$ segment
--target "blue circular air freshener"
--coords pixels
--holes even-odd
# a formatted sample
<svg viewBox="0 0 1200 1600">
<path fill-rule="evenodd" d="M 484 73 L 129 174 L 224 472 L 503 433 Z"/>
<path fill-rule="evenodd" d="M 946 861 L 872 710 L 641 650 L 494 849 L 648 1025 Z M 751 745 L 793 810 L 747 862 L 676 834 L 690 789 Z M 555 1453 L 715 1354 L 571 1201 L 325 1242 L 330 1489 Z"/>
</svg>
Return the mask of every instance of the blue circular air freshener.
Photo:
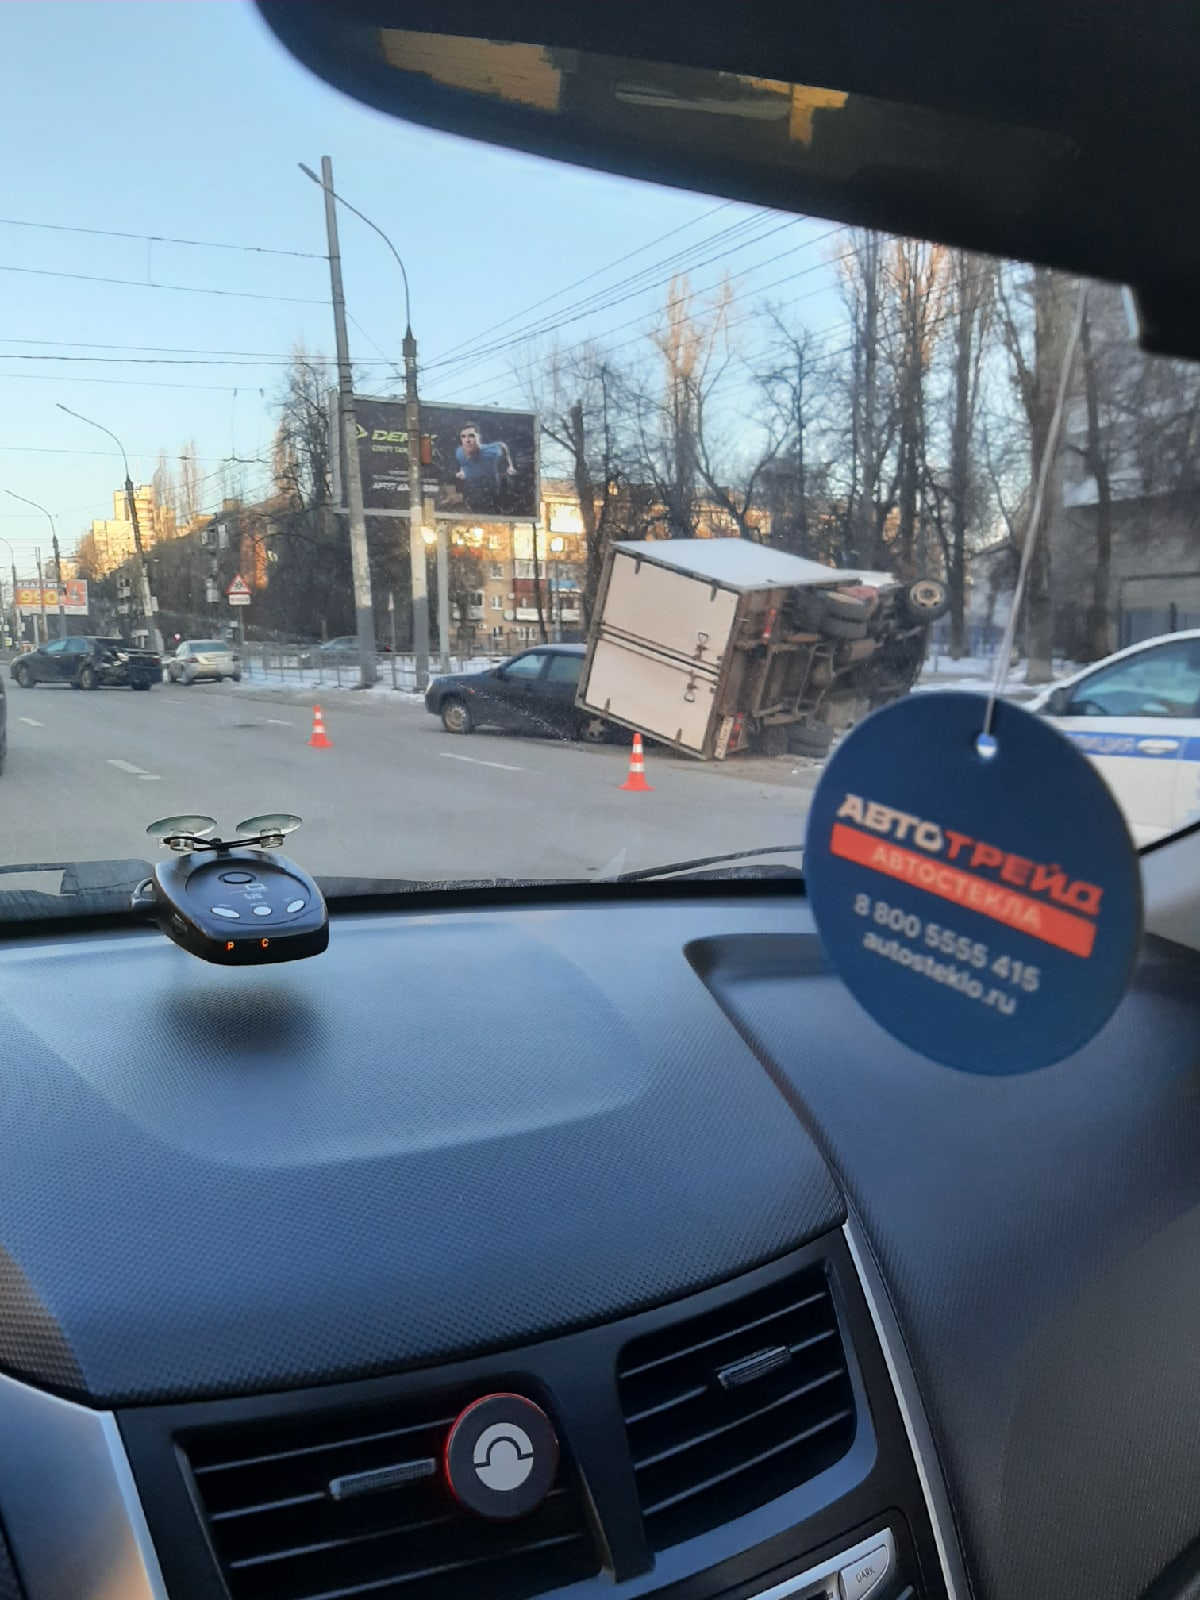
<svg viewBox="0 0 1200 1600">
<path fill-rule="evenodd" d="M 943 692 L 913 694 L 874 713 L 854 729 L 829 760 L 809 810 L 805 856 L 806 887 L 824 948 L 835 970 L 859 1003 L 895 1038 L 942 1064 L 982 1074 L 1017 1074 L 1057 1062 L 1086 1043 L 1112 1014 L 1131 978 L 1141 934 L 1141 880 L 1138 860 L 1123 816 L 1099 773 L 1069 741 L 1040 718 L 1002 701 L 995 705 L 989 741 L 979 742 L 988 704 L 984 696 Z"/>
</svg>

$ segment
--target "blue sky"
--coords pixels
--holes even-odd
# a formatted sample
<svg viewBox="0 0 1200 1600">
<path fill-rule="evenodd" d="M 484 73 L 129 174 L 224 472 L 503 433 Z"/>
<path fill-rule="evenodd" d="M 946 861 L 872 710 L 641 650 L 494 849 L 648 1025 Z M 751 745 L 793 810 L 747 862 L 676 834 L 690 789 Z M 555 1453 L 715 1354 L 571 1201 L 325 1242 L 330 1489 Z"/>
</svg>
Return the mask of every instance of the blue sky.
<svg viewBox="0 0 1200 1600">
<path fill-rule="evenodd" d="M 161 448 L 172 458 L 187 439 L 195 439 L 208 497 L 219 493 L 223 457 L 268 454 L 271 404 L 289 351 L 300 340 L 313 352 L 333 350 L 321 194 L 296 167 L 331 155 L 337 188 L 392 236 L 408 265 L 428 398 L 516 403 L 510 355 L 437 373 L 436 356 L 675 229 L 670 239 L 551 303 L 569 311 L 582 297 L 691 244 L 738 252 L 695 270 L 697 288 L 715 282 L 723 269 L 747 271 L 746 294 L 790 274 L 800 280 L 772 295 L 804 294 L 819 325 L 828 318 L 823 225 L 773 218 L 706 198 L 630 184 L 417 130 L 353 103 L 305 74 L 241 0 L 12 0 L 0 7 L 0 40 L 7 70 L 0 122 L 7 157 L 0 214 L 0 486 L 38 500 L 56 514 L 64 552 L 72 549 L 91 516 L 106 515 L 121 474 L 107 439 L 54 408 L 59 401 L 106 424 L 125 441 L 135 479 L 148 480 Z M 341 234 L 353 356 L 377 388 L 399 354 L 404 305 L 395 264 L 376 237 L 343 212 Z M 648 287 L 629 302 L 573 321 L 561 336 L 629 338 L 666 298 L 666 287 Z M 0 495 L 0 533 L 17 548 L 24 567 L 49 530 L 35 512 Z M 102 229 L 311 252 L 311 258 L 178 246 L 14 224 Z M 262 487 L 263 467 L 243 467 L 245 490 Z M 228 291 L 223 295 L 148 287 L 148 282 Z M 416 221 L 409 221 L 404 188 L 414 176 Z M 132 286 L 85 281 L 69 274 L 136 280 Z"/>
</svg>

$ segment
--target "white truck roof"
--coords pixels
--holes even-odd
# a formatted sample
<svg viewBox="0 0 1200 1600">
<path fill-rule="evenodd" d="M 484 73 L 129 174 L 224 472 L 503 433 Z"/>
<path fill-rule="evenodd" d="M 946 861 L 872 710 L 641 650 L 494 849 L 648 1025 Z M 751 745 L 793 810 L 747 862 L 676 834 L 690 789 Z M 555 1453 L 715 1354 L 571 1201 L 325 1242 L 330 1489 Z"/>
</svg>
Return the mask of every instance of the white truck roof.
<svg viewBox="0 0 1200 1600">
<path fill-rule="evenodd" d="M 715 538 L 638 541 L 616 541 L 616 549 L 660 566 L 741 591 L 806 586 L 828 586 L 857 581 L 860 575 L 858 571 L 833 568 L 741 538 Z"/>
</svg>

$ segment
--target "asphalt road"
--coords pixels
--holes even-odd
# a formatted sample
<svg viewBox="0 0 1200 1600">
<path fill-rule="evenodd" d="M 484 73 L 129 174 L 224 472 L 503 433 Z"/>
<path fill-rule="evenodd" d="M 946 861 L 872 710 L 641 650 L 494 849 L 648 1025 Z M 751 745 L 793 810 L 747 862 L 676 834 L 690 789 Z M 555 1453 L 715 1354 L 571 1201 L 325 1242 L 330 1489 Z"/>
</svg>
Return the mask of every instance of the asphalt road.
<svg viewBox="0 0 1200 1600">
<path fill-rule="evenodd" d="M 322 702 L 333 749 L 310 749 L 311 698 L 300 691 L 226 685 L 156 686 L 149 694 L 115 689 L 86 693 L 55 685 L 24 691 L 8 681 L 8 762 L 0 783 L 0 864 L 155 856 L 144 829 L 152 819 L 177 812 L 210 813 L 226 828 L 255 813 L 292 810 L 305 820 L 288 849 L 311 872 L 351 876 L 437 878 L 598 876 L 728 850 L 800 842 L 817 767 L 798 760 L 728 762 L 717 768 L 649 750 L 649 795 L 621 792 L 630 752 L 617 746 L 595 748 L 509 735 L 452 736 L 408 697 L 326 691 Z"/>
</svg>

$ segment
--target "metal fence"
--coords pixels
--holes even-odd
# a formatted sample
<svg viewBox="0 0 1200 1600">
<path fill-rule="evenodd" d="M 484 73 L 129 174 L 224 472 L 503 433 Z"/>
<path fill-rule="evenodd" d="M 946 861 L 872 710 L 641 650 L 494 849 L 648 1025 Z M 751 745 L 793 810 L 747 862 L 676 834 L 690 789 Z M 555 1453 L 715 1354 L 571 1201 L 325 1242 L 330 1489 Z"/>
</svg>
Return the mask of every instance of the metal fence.
<svg viewBox="0 0 1200 1600">
<path fill-rule="evenodd" d="M 353 688 L 360 684 L 360 670 L 357 656 L 321 652 L 310 647 L 254 642 L 240 649 L 243 677 L 256 682 Z M 383 686 L 415 693 L 417 686 L 415 658 L 411 653 L 387 652 L 376 656 L 377 682 Z M 492 655 L 452 656 L 444 669 L 437 654 L 430 658 L 431 673 L 481 670 L 508 658 L 503 654 Z"/>
</svg>

